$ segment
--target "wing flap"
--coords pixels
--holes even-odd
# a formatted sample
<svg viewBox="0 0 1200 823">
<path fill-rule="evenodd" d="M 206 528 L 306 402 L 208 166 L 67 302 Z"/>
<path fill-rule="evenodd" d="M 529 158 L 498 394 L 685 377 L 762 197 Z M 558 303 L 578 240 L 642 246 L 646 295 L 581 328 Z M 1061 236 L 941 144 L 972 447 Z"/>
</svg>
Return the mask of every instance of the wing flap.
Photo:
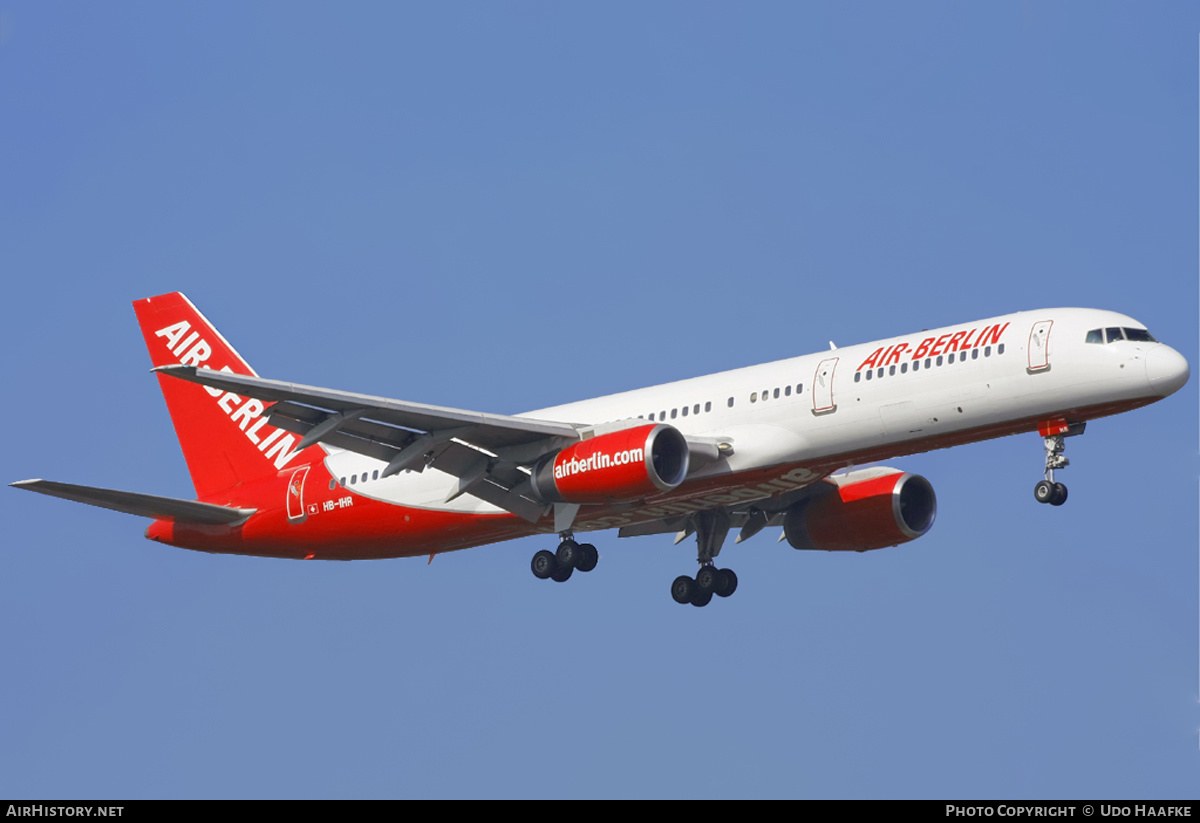
<svg viewBox="0 0 1200 823">
<path fill-rule="evenodd" d="M 179 522 L 215 525 L 234 525 L 246 520 L 257 510 L 222 506 L 195 501 L 56 482 L 36 479 L 10 483 L 14 487 L 129 514 Z"/>
</svg>

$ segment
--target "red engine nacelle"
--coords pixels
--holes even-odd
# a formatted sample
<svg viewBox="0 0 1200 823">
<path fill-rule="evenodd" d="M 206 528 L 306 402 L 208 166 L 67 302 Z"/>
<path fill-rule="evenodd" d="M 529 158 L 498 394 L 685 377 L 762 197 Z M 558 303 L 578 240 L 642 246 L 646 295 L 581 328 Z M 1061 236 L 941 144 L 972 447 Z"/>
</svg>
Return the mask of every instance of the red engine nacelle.
<svg viewBox="0 0 1200 823">
<path fill-rule="evenodd" d="M 533 473 L 533 486 L 536 493 L 546 502 L 590 503 L 630 500 L 675 489 L 687 475 L 689 460 L 687 441 L 677 429 L 663 424 L 648 424 L 596 436 L 572 445 L 540 463 Z"/>
<path fill-rule="evenodd" d="M 936 499 L 932 486 L 925 478 L 914 474 L 898 472 L 846 483 L 822 495 L 802 502 L 787 511 L 784 521 L 785 535 L 792 548 L 836 551 L 865 551 L 897 545 L 920 537 L 930 529 L 936 517 Z"/>
</svg>

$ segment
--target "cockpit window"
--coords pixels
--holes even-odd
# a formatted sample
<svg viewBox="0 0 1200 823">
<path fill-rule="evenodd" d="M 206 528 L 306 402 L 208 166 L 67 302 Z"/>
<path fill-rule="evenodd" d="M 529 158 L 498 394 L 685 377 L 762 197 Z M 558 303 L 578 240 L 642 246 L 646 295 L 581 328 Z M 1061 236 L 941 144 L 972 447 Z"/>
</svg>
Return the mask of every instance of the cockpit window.
<svg viewBox="0 0 1200 823">
<path fill-rule="evenodd" d="M 1153 343 L 1158 342 L 1146 329 L 1126 328 L 1123 330 L 1127 340 L 1138 342 L 1149 342 Z"/>
<path fill-rule="evenodd" d="M 1145 329 L 1133 328 L 1121 328 L 1112 327 L 1105 329 L 1094 329 L 1087 332 L 1086 343 L 1103 344 L 1107 338 L 1108 343 L 1125 340 L 1136 342 L 1144 342 L 1155 343 L 1159 342 Z"/>
</svg>

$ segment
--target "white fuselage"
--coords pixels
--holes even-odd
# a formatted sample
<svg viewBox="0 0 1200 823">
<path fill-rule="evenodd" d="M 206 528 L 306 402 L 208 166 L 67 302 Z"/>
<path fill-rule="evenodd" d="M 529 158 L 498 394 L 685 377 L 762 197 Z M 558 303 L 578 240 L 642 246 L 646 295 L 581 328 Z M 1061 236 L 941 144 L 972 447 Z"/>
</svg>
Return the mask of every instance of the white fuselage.
<svg viewBox="0 0 1200 823">
<path fill-rule="evenodd" d="M 1061 418 L 1075 423 L 1141 406 L 1174 392 L 1188 379 L 1187 361 L 1170 347 L 1151 339 L 1087 342 L 1088 331 L 1110 328 L 1145 330 L 1140 322 L 1109 311 L 1067 308 L 1022 312 L 769 363 L 529 412 L 526 417 L 604 426 L 606 421 L 618 426 L 637 419 L 667 423 L 691 438 L 713 438 L 732 447 L 732 453 L 695 471 L 667 498 L 679 500 L 720 490 L 717 500 L 734 499 L 740 483 L 761 496 L 803 485 L 842 466 L 1034 429 L 1043 420 Z M 433 469 L 359 483 L 353 491 L 385 502 L 459 512 L 496 513 L 502 511 L 467 494 L 445 503 L 456 479 Z M 582 512 L 576 527 L 582 530 L 628 524 L 661 516 L 661 500 L 592 517 Z M 384 464 L 354 453 L 332 450 L 326 462 L 333 477 L 369 477 Z M 762 485 L 766 476 L 781 478 L 772 485 Z"/>
</svg>

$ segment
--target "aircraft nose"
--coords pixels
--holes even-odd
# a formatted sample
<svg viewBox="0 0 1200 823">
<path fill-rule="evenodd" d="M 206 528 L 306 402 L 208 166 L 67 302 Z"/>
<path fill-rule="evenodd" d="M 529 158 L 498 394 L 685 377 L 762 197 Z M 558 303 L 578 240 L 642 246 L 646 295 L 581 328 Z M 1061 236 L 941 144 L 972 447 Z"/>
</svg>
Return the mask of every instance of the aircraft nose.
<svg viewBox="0 0 1200 823">
<path fill-rule="evenodd" d="M 1163 397 L 1173 394 L 1186 383 L 1191 373 L 1186 359 L 1175 350 L 1165 345 L 1160 345 L 1151 349 L 1145 360 L 1147 377 L 1152 391 Z"/>
</svg>

